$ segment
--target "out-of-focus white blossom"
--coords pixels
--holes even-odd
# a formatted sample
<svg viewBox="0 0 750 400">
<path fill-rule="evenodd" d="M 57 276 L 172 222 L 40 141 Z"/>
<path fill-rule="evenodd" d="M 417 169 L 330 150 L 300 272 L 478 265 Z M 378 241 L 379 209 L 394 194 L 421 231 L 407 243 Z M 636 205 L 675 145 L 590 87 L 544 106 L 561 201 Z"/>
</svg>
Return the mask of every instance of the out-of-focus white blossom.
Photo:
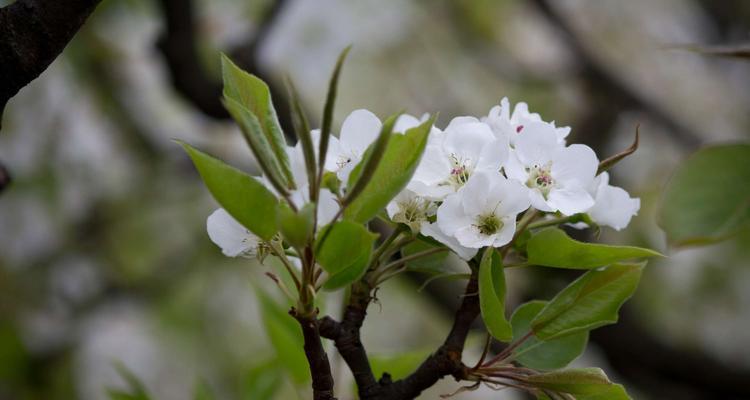
<svg viewBox="0 0 750 400">
<path fill-rule="evenodd" d="M 482 121 L 488 124 L 497 137 L 503 137 L 507 138 L 511 146 L 515 146 L 516 138 L 523 134 L 524 129 L 530 124 L 544 122 L 539 114 L 529 112 L 528 105 L 524 102 L 517 103 L 512 112 L 508 99 L 506 97 L 501 100 L 500 105 L 493 106 L 487 116 L 482 118 Z M 565 139 L 570 132 L 570 127 L 555 127 L 555 123 L 551 121 L 550 125 L 554 130 L 558 143 L 565 144 Z"/>
</svg>

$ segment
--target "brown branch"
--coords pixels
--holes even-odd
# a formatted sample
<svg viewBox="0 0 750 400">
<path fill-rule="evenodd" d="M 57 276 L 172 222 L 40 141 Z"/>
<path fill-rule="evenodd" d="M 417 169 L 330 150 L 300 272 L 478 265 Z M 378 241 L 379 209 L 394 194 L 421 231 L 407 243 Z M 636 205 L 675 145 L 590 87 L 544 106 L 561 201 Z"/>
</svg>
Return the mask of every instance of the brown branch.
<svg viewBox="0 0 750 400">
<path fill-rule="evenodd" d="M 366 316 L 366 310 L 372 298 L 369 287 L 362 283 L 354 285 L 342 322 L 337 322 L 328 316 L 320 320 L 320 332 L 322 336 L 332 340 L 352 372 L 358 387 L 360 400 L 401 400 L 414 399 L 424 390 L 432 386 L 439 380 L 451 374 L 457 380 L 465 379 L 468 369 L 461 361 L 465 341 L 474 321 L 479 314 L 478 291 L 476 271 L 474 271 L 467 284 L 461 304 L 456 312 L 453 325 L 443 344 L 432 354 L 410 375 L 402 380 L 392 381 L 390 375 L 386 373 L 376 383 L 365 349 L 360 340 L 360 329 Z"/>
<path fill-rule="evenodd" d="M 100 0 L 19 0 L 14 3 L 0 9 L 0 78 L 0 126 L 3 111 L 7 102 L 25 86 L 39 76 L 61 52 L 93 11 Z"/>
<path fill-rule="evenodd" d="M 164 57 L 174 89 L 196 108 L 207 116 L 217 119 L 228 119 L 229 115 L 221 103 L 222 84 L 218 78 L 212 77 L 202 65 L 196 46 L 197 42 L 194 4 L 192 0 L 158 0 L 165 20 L 165 30 L 156 45 Z M 287 101 L 279 101 L 286 97 L 285 92 L 278 87 L 261 68 L 257 59 L 258 50 L 281 13 L 286 2 L 282 0 L 275 0 L 262 20 L 253 38 L 244 45 L 229 51 L 231 57 L 241 68 L 258 76 L 268 84 L 281 125 L 285 132 L 292 132 L 291 115 Z"/>
<path fill-rule="evenodd" d="M 313 400 L 337 400 L 334 396 L 334 382 L 328 358 L 322 344 L 317 319 L 312 317 L 299 316 L 294 308 L 289 312 L 299 323 L 303 332 L 304 344 L 304 349 L 309 365 L 312 378 Z"/>
<path fill-rule="evenodd" d="M 9 173 L 2 163 L 0 163 L 0 193 L 2 193 L 6 187 L 10 185 L 11 182 L 11 178 Z"/>
</svg>

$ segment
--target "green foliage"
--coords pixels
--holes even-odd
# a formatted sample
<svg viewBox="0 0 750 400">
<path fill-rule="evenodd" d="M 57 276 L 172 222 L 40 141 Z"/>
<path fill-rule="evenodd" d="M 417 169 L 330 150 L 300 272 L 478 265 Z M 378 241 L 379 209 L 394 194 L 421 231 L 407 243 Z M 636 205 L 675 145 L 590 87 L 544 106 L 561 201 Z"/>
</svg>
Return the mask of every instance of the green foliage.
<svg viewBox="0 0 750 400">
<path fill-rule="evenodd" d="M 285 150 L 286 144 L 271 97 L 268 85 L 259 78 L 244 71 L 234 64 L 227 56 L 222 54 L 222 70 L 224 85 L 223 93 L 228 110 L 237 121 L 248 139 L 252 139 L 258 143 L 263 143 L 274 157 L 272 165 L 278 168 L 286 182 L 294 184 L 288 157 Z"/>
<path fill-rule="evenodd" d="M 338 83 L 343 64 L 351 48 L 351 45 L 343 50 L 340 54 L 329 82 L 329 87 L 324 108 L 323 118 L 322 116 L 321 136 L 319 146 L 319 163 L 318 167 L 319 171 L 324 171 L 325 157 L 327 153 L 331 130 L 338 87 Z"/>
<path fill-rule="evenodd" d="M 279 227 L 283 237 L 289 244 L 297 248 L 303 247 L 312 237 L 313 233 L 316 208 L 314 203 L 307 203 L 298 213 L 291 209 L 287 204 L 282 202 L 280 204 L 278 216 L 279 218 Z"/>
<path fill-rule="evenodd" d="M 210 387 L 205 381 L 200 381 L 196 383 L 193 396 L 193 400 L 215 400 L 216 397 Z"/>
<path fill-rule="evenodd" d="M 478 276 L 480 307 L 482 317 L 487 328 L 491 335 L 498 340 L 505 342 L 509 342 L 513 336 L 512 328 L 505 316 L 505 303 L 506 287 L 502 259 L 495 249 L 491 248 L 487 248 L 484 252 L 480 264 Z"/>
<path fill-rule="evenodd" d="M 381 160 L 393 134 L 393 129 L 396 121 L 399 115 L 397 114 L 389 117 L 383 124 L 377 138 L 369 147 L 360 163 L 349 177 L 347 196 L 344 201 L 344 204 L 348 204 L 355 200 L 370 181 Z"/>
<path fill-rule="evenodd" d="M 573 369 L 556 371 L 530 376 L 526 378 L 525 382 L 533 387 L 553 392 L 574 395 L 576 400 L 629 400 L 630 398 L 624 388 L 620 385 L 611 382 L 602 370 L 598 368 L 582 368 L 580 369 Z"/>
<path fill-rule="evenodd" d="M 274 195 L 253 177 L 217 159 L 202 152 L 183 142 L 179 142 L 191 158 L 208 189 L 219 204 L 242 225 L 261 238 L 268 240 L 278 231 L 277 220 L 278 202 Z"/>
<path fill-rule="evenodd" d="M 662 199 L 658 217 L 661 226 L 667 234 L 669 242 L 676 245 L 696 245 L 712 243 L 728 237 L 745 227 L 750 226 L 750 148 L 750 144 L 710 146 L 700 150 L 684 162 L 677 170 L 667 185 Z"/>
<path fill-rule="evenodd" d="M 582 354 L 586 347 L 588 339 L 588 331 L 581 332 L 545 341 L 540 340 L 532 336 L 514 351 L 514 359 L 524 365 L 528 367 L 540 370 L 550 370 L 563 368 Z M 513 340 L 517 341 L 526 335 L 531 330 L 531 322 L 542 310 L 548 303 L 544 301 L 531 301 L 520 306 L 516 309 L 511 318 L 511 323 L 513 331 Z"/>
<path fill-rule="evenodd" d="M 571 238 L 563 231 L 557 228 L 549 228 L 541 231 L 530 238 L 526 247 L 529 264 L 551 267 L 575 269 L 590 269 L 608 265 L 625 260 L 661 256 L 658 252 L 648 249 L 630 246 L 615 246 L 580 242 Z"/>
<path fill-rule="evenodd" d="M 143 383 L 130 371 L 122 364 L 118 362 L 114 364 L 115 367 L 120 375 L 125 381 L 127 386 L 127 390 L 108 388 L 106 392 L 110 400 L 151 400 L 151 397 L 148 393 Z"/>
<path fill-rule="evenodd" d="M 374 242 L 378 235 L 368 231 L 364 225 L 348 221 L 339 221 L 323 229 L 316 244 L 317 252 L 317 259 L 320 264 L 330 275 L 324 286 L 328 290 L 339 288 L 353 282 L 362 276 L 369 262 Z"/>
<path fill-rule="evenodd" d="M 449 251 L 443 251 L 406 262 L 406 270 L 436 275 L 448 273 L 452 271 L 447 265 L 451 254 Z M 404 257 L 441 247 L 442 245 L 430 243 L 422 240 L 418 240 L 403 247 L 400 254 Z"/>
<path fill-rule="evenodd" d="M 272 399 L 279 389 L 283 380 L 282 372 L 276 359 L 270 359 L 270 360 L 260 363 L 249 371 L 246 378 L 243 383 L 241 400 Z"/>
<path fill-rule="evenodd" d="M 303 349 L 304 341 L 299 325 L 287 312 L 288 308 L 277 303 L 260 288 L 256 287 L 256 292 L 261 308 L 262 321 L 268 337 L 276 353 L 278 360 L 296 385 L 303 385 L 310 380 L 310 374 Z"/>
<path fill-rule="evenodd" d="M 380 377 L 384 373 L 388 372 L 393 380 L 404 378 L 414 371 L 425 359 L 431 353 L 428 351 L 412 351 L 400 353 L 395 355 L 370 355 L 369 359 L 372 370 L 375 377 Z"/>
<path fill-rule="evenodd" d="M 434 117 L 420 125 L 409 130 L 404 134 L 393 134 L 381 159 L 371 178 L 360 194 L 348 205 L 344 215 L 346 219 L 362 223 L 370 220 L 382 209 L 407 185 L 418 165 L 427 142 L 427 138 L 434 121 Z M 350 182 L 354 182 L 361 172 L 362 167 L 367 158 L 366 156 L 353 171 L 350 177 Z"/>
<path fill-rule="evenodd" d="M 531 322 L 532 330 L 537 337 L 543 340 L 548 340 L 594 329 L 598 327 L 616 322 L 618 318 L 617 314 L 620 307 L 636 290 L 645 263 L 640 264 L 615 264 L 600 270 L 592 270 L 587 272 L 555 296 L 539 313 Z"/>
</svg>

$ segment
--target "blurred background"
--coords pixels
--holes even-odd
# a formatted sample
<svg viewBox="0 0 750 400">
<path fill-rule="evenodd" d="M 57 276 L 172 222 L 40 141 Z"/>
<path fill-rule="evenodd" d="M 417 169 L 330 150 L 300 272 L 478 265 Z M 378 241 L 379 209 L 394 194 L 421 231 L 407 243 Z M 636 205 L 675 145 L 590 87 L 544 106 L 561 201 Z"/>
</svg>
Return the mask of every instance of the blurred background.
<svg viewBox="0 0 750 400">
<path fill-rule="evenodd" d="M 257 294 L 272 285 L 263 273 L 274 268 L 243 259 L 228 259 L 207 239 L 205 219 L 216 206 L 174 138 L 182 139 L 249 171 L 256 170 L 249 151 L 219 103 L 219 51 L 231 54 L 241 65 L 271 83 L 282 123 L 288 126 L 284 76 L 292 77 L 317 127 L 329 78 L 337 54 L 348 44 L 355 45 L 343 72 L 336 115 L 338 123 L 352 110 L 366 107 L 382 117 L 403 109 L 414 115 L 440 111 L 439 127 L 458 115 L 482 116 L 503 97 L 526 102 L 545 119 L 573 128 L 569 141 L 590 144 L 602 158 L 629 146 L 640 123 L 641 148 L 612 171 L 613 183 L 642 198 L 642 209 L 625 232 L 603 231 L 600 241 L 649 246 L 670 256 L 650 263 L 635 297 L 623 309 L 620 324 L 593 332 L 588 350 L 574 365 L 603 367 L 612 379 L 625 384 L 635 399 L 750 399 L 750 232 L 719 244 L 691 249 L 669 248 L 655 218 L 660 193 L 673 170 L 686 156 L 705 144 L 746 141 L 750 138 L 750 62 L 675 49 L 677 45 L 746 43 L 750 38 L 750 2 L 741 0 L 606 0 L 484 0 L 394 1 L 105 0 L 52 66 L 7 105 L 0 134 L 0 162 L 12 173 L 14 183 L 0 195 L 0 399 L 107 399 L 107 389 L 126 387 L 117 365 L 127 367 L 158 400 L 191 399 L 196 387 L 221 399 L 309 399 L 304 373 L 287 370 L 274 347 L 268 307 L 262 311 Z M 377 361 L 407 372 L 445 338 L 461 288 L 459 282 L 438 282 L 418 291 L 425 277 L 416 274 L 387 282 L 365 323 L 364 342 Z M 534 296 L 549 298 L 572 279 L 570 273 L 538 269 L 509 271 L 511 308 Z M 353 398 L 353 384 L 341 359 L 332 359 L 341 399 Z M 524 399 L 520 393 L 483 389 L 454 397 L 462 399 Z M 459 387 L 449 377 L 421 397 L 432 400 Z M 466 358 L 472 360 L 482 351 L 483 334 L 470 338 Z M 326 299 L 329 312 L 336 314 L 341 302 L 340 293 Z"/>
</svg>

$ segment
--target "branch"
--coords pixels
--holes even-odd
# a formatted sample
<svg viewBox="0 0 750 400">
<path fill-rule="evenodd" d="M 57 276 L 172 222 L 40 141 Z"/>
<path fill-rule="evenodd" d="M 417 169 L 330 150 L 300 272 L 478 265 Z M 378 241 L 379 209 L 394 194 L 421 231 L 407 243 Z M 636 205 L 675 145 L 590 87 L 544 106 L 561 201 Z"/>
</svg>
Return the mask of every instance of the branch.
<svg viewBox="0 0 750 400">
<path fill-rule="evenodd" d="M 220 81 L 212 77 L 202 65 L 196 46 L 197 41 L 194 5 L 193 0 L 158 0 L 164 16 L 166 29 L 157 42 L 157 47 L 164 56 L 174 89 L 195 107 L 207 116 L 217 119 L 230 119 L 229 115 L 221 103 L 222 85 Z M 260 67 L 257 58 L 258 50 L 281 13 L 286 2 L 282 0 L 276 0 L 272 4 L 258 28 L 254 37 L 246 44 L 229 52 L 234 61 L 243 69 L 258 76 L 268 84 L 281 125 L 285 132 L 292 132 L 291 114 L 287 101 L 280 101 L 285 98 L 285 92 L 272 82 Z"/>
<path fill-rule="evenodd" d="M 476 271 L 473 272 L 467 284 L 461 304 L 456 312 L 452 328 L 442 345 L 431 355 L 410 375 L 404 379 L 393 382 L 386 372 L 377 383 L 371 369 L 367 355 L 360 339 L 360 329 L 366 316 L 366 310 L 371 300 L 370 289 L 364 282 L 354 285 L 342 322 L 337 322 L 329 317 L 324 317 L 320 322 L 320 335 L 332 340 L 352 372 L 358 387 L 360 400 L 399 400 L 414 399 L 424 390 L 432 386 L 439 380 L 446 376 L 451 375 L 458 380 L 465 379 L 468 369 L 461 361 L 465 341 L 473 322 L 479 314 L 478 289 Z"/>
<path fill-rule="evenodd" d="M 19 0 L 14 3 L 0 9 L 0 78 L 0 126 L 3 111 L 6 104 L 19 90 L 38 77 L 62 51 L 101 0 Z"/>
<path fill-rule="evenodd" d="M 322 345 L 317 321 L 313 316 L 312 318 L 298 315 L 295 309 L 291 309 L 290 313 L 299 323 L 303 332 L 304 342 L 304 349 L 309 365 L 312 377 L 313 397 L 314 400 L 337 400 L 334 396 L 334 383 L 329 361 L 326 353 Z"/>
<path fill-rule="evenodd" d="M 11 179 L 10 175 L 7 170 L 1 162 L 0 164 L 0 193 L 2 193 L 6 187 L 10 185 L 11 181 Z"/>
</svg>

